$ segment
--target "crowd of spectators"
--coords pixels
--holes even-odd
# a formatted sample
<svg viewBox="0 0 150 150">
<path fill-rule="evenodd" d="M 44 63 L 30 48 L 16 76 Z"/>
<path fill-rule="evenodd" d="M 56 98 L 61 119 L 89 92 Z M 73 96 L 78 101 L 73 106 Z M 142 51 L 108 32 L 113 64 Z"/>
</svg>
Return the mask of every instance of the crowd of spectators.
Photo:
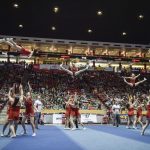
<svg viewBox="0 0 150 150">
<path fill-rule="evenodd" d="M 32 64 L 28 65 L 23 62 L 19 63 L 4 63 L 0 63 L 0 108 L 6 103 L 8 90 L 12 86 L 14 82 L 23 83 L 24 93 L 28 91 L 27 83 L 29 80 L 33 90 L 33 99 L 35 100 L 37 95 L 41 95 L 44 108 L 49 109 L 64 109 L 65 103 L 68 98 L 68 93 L 72 94 L 76 91 L 78 94 L 78 99 L 80 102 L 80 109 L 101 109 L 106 108 L 112 105 L 115 99 L 124 105 L 128 102 L 129 96 L 130 95 L 140 96 L 138 97 L 145 98 L 149 94 L 150 84 L 149 86 L 150 77 L 148 73 L 142 72 L 140 77 L 137 79 L 140 80 L 146 77 L 147 81 L 134 88 L 132 88 L 123 81 L 123 76 L 130 76 L 132 73 L 123 68 L 120 72 L 110 71 L 98 70 L 90 69 L 73 78 L 65 72 L 61 70 L 35 70 Z"/>
</svg>

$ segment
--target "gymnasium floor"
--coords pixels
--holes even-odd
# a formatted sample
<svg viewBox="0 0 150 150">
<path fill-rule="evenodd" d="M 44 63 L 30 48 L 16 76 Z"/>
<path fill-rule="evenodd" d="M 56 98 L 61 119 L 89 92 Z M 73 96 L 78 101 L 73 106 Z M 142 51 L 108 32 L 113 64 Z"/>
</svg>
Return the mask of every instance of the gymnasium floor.
<svg viewBox="0 0 150 150">
<path fill-rule="evenodd" d="M 138 128 L 137 130 L 131 129 L 126 129 L 125 126 L 121 126 L 117 128 L 110 125 L 88 125 L 86 126 L 86 130 L 81 130 L 83 129 L 72 131 L 68 130 L 64 130 L 62 126 L 57 125 L 41 126 L 37 133 L 37 137 L 32 137 L 31 127 L 28 125 L 27 127 L 28 135 L 19 135 L 15 138 L 13 139 L 6 137 L 0 137 L 0 150 L 20 150 L 54 150 L 150 150 L 150 127 L 146 131 L 144 136 L 140 136 L 140 131 Z M 18 134 L 22 133 L 22 128 L 19 125 Z M 0 131 L 2 130 L 2 126 L 0 126 Z"/>
</svg>

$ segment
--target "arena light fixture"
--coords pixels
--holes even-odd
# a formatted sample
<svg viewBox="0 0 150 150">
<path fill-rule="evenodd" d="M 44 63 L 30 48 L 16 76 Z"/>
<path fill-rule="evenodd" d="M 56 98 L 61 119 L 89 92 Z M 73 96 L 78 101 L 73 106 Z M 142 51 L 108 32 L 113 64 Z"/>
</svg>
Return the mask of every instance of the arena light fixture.
<svg viewBox="0 0 150 150">
<path fill-rule="evenodd" d="M 20 28 L 23 28 L 23 25 L 21 24 L 20 23 L 18 27 Z"/>
<path fill-rule="evenodd" d="M 144 15 L 140 14 L 138 17 L 139 20 L 142 20 L 144 17 Z"/>
<path fill-rule="evenodd" d="M 14 4 L 13 5 L 14 8 L 18 8 L 20 6 L 16 3 Z"/>
<path fill-rule="evenodd" d="M 57 27 L 53 26 L 50 28 L 54 31 L 57 29 L 55 28 Z"/>
<path fill-rule="evenodd" d="M 54 12 L 57 13 L 58 13 L 59 9 L 59 7 L 55 6 L 53 9 Z"/>
<path fill-rule="evenodd" d="M 128 34 L 126 32 L 122 32 L 122 35 L 125 36 Z"/>
<path fill-rule="evenodd" d="M 99 10 L 97 12 L 98 17 L 99 16 L 103 15 L 103 12 Z"/>
<path fill-rule="evenodd" d="M 92 30 L 90 29 L 88 29 L 88 33 L 92 33 Z"/>
</svg>

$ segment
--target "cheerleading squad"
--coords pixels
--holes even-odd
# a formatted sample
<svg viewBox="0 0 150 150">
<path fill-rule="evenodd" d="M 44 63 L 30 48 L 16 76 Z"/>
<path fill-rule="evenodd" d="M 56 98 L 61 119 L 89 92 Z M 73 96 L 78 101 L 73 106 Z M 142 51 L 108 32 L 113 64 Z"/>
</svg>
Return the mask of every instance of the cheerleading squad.
<svg viewBox="0 0 150 150">
<path fill-rule="evenodd" d="M 126 128 L 129 129 L 137 129 L 137 124 L 139 123 L 142 129 L 141 131 L 141 135 L 144 135 L 146 128 L 149 126 L 150 122 L 150 100 L 148 100 L 145 106 L 144 102 L 139 101 L 139 100 L 134 98 L 134 102 L 131 101 L 133 100 L 129 100 L 130 102 L 126 104 L 127 109 L 127 113 L 128 119 Z M 114 126 L 118 127 L 120 123 L 120 119 L 121 109 L 120 105 L 118 101 L 115 101 L 115 103 L 112 107 L 111 110 L 112 114 L 111 116 L 113 124 L 113 126 Z M 145 125 L 142 121 L 143 121 L 143 111 L 146 110 L 146 121 Z"/>
<path fill-rule="evenodd" d="M 26 96 L 24 96 L 23 87 L 21 84 L 17 84 L 15 83 L 12 88 L 11 87 L 8 94 L 7 111 L 7 120 L 3 127 L 3 132 L 2 130 L 1 136 L 4 136 L 4 133 L 8 125 L 9 125 L 9 131 L 7 136 L 10 136 L 11 138 L 15 138 L 16 136 L 17 129 L 19 121 L 20 109 L 22 104 L 26 105 L 25 106 L 25 112 L 21 122 L 23 129 L 23 133 L 20 133 L 24 135 L 27 134 L 25 125 L 25 121 L 28 119 L 30 119 L 30 123 L 32 128 L 33 133 L 32 136 L 36 136 L 35 128 L 38 129 L 38 125 L 39 115 L 41 111 L 42 107 L 42 104 L 40 100 L 36 100 L 35 103 L 33 102 L 32 98 L 32 94 L 31 92 L 32 90 L 30 85 L 28 81 L 29 92 L 26 93 Z M 34 117 L 35 119 L 35 124 L 34 121 Z"/>
<path fill-rule="evenodd" d="M 6 123 L 4 126 L 3 131 L 1 136 L 3 136 L 5 130 L 8 124 L 10 127 L 9 135 L 11 132 L 11 137 L 16 137 L 16 134 L 19 117 L 20 109 L 22 103 L 24 103 L 26 108 L 25 111 L 24 116 L 22 120 L 23 134 L 27 134 L 25 126 L 25 121 L 29 118 L 33 133 L 32 136 L 36 136 L 35 126 L 34 122 L 35 112 L 37 112 L 36 115 L 38 119 L 39 115 L 38 111 L 39 112 L 36 106 L 33 103 L 31 91 L 32 93 L 32 90 L 30 84 L 28 83 L 29 90 L 24 97 L 23 88 L 21 84 L 19 86 L 16 84 L 9 90 L 8 99 L 9 97 L 7 114 L 8 118 Z M 65 128 L 63 129 L 68 129 L 75 130 L 78 125 L 78 123 L 85 129 L 84 125 L 81 122 L 81 117 L 79 111 L 79 102 L 77 97 L 77 93 L 72 94 L 68 93 L 68 99 L 65 103 L 66 112 L 65 115 Z M 146 117 L 147 117 L 145 126 L 144 124 L 143 126 L 142 119 L 142 112 L 143 104 L 137 100 L 136 101 L 135 99 L 133 103 L 129 102 L 127 105 L 128 113 L 128 119 L 127 128 L 131 128 L 130 127 L 131 122 L 133 122 L 133 129 L 134 127 L 135 129 L 138 122 L 142 125 L 142 130 L 141 135 L 144 135 L 145 129 L 149 126 L 150 122 L 150 99 L 147 103 L 146 110 L 147 110 Z M 27 55 L 28 57 L 32 57 L 32 52 L 25 49 L 16 44 L 11 38 L 7 38 L 5 39 L 0 39 L 0 43 L 5 43 L 12 47 L 12 48 L 20 51 L 23 55 Z M 68 67 L 71 69 L 66 69 L 61 63 L 60 68 L 63 70 L 67 73 L 71 75 L 73 79 L 81 73 L 89 69 L 89 62 L 84 69 L 80 70 L 73 64 Z M 119 126 L 120 118 L 120 113 L 121 109 L 120 106 L 117 101 L 116 101 L 114 105 L 112 106 L 113 120 L 113 125 L 118 127 Z M 132 74 L 131 77 L 123 77 L 124 82 L 133 88 L 146 81 L 148 79 L 144 78 L 143 80 L 136 82 L 136 80 L 140 75 L 140 74 L 136 76 L 135 74 Z M 136 112 L 136 116 L 134 113 L 135 105 L 137 110 Z M 36 129 L 37 127 L 37 120 L 35 121 L 36 125 Z"/>
<path fill-rule="evenodd" d="M 68 96 L 69 98 L 68 102 L 67 100 L 66 103 L 65 110 L 66 108 L 65 117 L 65 128 L 63 129 L 67 129 L 76 130 L 76 126 L 78 129 L 78 124 L 79 124 L 84 128 L 82 129 L 86 129 L 83 124 L 82 122 L 81 124 L 81 116 L 79 112 L 79 101 L 77 99 L 77 93 L 76 91 L 74 95 L 70 95 Z"/>
</svg>

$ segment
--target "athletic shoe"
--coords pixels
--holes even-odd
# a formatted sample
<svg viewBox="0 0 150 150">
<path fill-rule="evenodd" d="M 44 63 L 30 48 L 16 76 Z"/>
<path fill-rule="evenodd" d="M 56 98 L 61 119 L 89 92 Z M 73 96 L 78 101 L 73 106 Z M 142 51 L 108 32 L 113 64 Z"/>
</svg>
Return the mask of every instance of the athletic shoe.
<svg viewBox="0 0 150 150">
<path fill-rule="evenodd" d="M 142 137 L 144 134 L 142 131 L 141 133 Z"/>
<path fill-rule="evenodd" d="M 33 133 L 32 135 L 33 137 L 36 136 L 36 133 Z"/>
<path fill-rule="evenodd" d="M 1 137 L 4 137 L 4 135 L 5 134 L 1 133 Z"/>
<path fill-rule="evenodd" d="M 126 126 L 127 129 L 130 129 L 130 127 Z"/>
<path fill-rule="evenodd" d="M 16 138 L 16 135 L 11 135 L 10 138 Z"/>
<path fill-rule="evenodd" d="M 21 135 L 27 135 L 27 132 L 22 132 Z"/>
<path fill-rule="evenodd" d="M 77 129 L 75 128 L 70 129 L 73 131 Z"/>
<path fill-rule="evenodd" d="M 64 130 L 70 130 L 70 128 L 64 128 Z"/>
<path fill-rule="evenodd" d="M 83 126 L 83 130 L 86 130 L 85 126 L 84 128 Z"/>
<path fill-rule="evenodd" d="M 138 128 L 134 126 L 131 128 L 136 129 Z"/>
</svg>

